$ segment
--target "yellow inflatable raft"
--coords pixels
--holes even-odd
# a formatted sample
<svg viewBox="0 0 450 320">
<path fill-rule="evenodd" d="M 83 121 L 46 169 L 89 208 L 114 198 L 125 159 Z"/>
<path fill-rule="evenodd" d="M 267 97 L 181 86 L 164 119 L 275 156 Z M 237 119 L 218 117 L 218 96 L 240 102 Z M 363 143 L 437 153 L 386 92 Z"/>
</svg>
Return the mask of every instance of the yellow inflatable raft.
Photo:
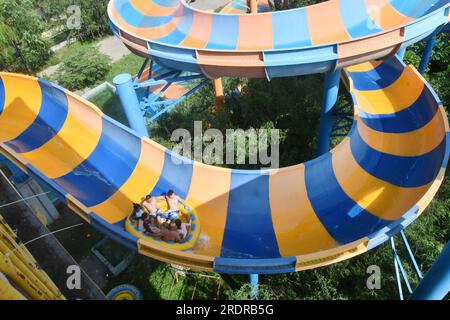
<svg viewBox="0 0 450 320">
<path fill-rule="evenodd" d="M 184 223 L 189 223 L 191 220 L 191 225 L 187 229 L 189 234 L 182 241 L 178 243 L 174 242 L 167 242 L 157 238 L 147 235 L 140 231 L 138 227 L 130 218 L 131 214 L 127 219 L 125 225 L 126 230 L 131 234 L 141 239 L 145 239 L 147 241 L 153 242 L 159 245 L 167 247 L 173 249 L 182 251 L 190 249 L 194 246 L 198 239 L 200 232 L 200 225 L 198 217 L 194 211 L 190 211 L 184 206 L 180 204 L 180 210 L 179 219 Z M 168 208 L 167 202 L 163 200 L 158 202 L 158 206 L 162 212 L 166 212 Z"/>
</svg>

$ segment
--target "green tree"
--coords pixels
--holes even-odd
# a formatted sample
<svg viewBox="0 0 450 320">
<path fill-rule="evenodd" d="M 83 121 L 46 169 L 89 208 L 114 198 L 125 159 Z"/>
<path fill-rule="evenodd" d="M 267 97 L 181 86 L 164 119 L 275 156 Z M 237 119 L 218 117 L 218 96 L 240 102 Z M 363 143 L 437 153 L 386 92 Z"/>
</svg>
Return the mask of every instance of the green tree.
<svg viewBox="0 0 450 320">
<path fill-rule="evenodd" d="M 70 37 L 74 37 L 80 40 L 87 40 L 94 39 L 103 35 L 111 32 L 108 24 L 107 5 L 109 2 L 109 0 L 75 0 L 72 4 L 79 6 L 81 11 L 81 29 L 76 29 L 70 30 Z"/>
<path fill-rule="evenodd" d="M 39 69 L 50 56 L 50 42 L 41 35 L 45 31 L 45 26 L 33 7 L 31 1 L 27 0 L 0 0 L 1 37 L 11 49 L 3 50 L 2 57 L 2 64 L 0 68 L 13 71 L 26 72 L 33 72 Z"/>
<path fill-rule="evenodd" d="M 64 58 L 60 67 L 57 72 L 56 77 L 58 83 L 70 90 L 78 90 L 95 84 L 104 78 L 110 66 L 110 60 L 108 56 L 100 53 L 96 47 L 79 45 L 79 46 Z"/>
<path fill-rule="evenodd" d="M 4 21 L 0 18 L 0 69 L 4 69 L 10 72 L 10 67 L 14 61 L 14 44 L 17 40 L 17 36 L 13 29 L 6 25 Z"/>
</svg>

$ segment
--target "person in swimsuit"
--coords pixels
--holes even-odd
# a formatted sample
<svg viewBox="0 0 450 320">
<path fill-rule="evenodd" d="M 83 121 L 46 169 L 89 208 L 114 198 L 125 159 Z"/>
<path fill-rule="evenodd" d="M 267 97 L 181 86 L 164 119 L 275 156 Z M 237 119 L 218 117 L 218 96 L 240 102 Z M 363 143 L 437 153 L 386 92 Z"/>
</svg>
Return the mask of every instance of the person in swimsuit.
<svg viewBox="0 0 450 320">
<path fill-rule="evenodd" d="M 147 195 L 144 200 L 143 199 L 142 205 L 144 208 L 150 215 L 155 217 L 159 214 L 161 214 L 161 211 L 157 203 L 157 198 L 150 195 Z"/>
<path fill-rule="evenodd" d="M 180 211 L 180 204 L 184 205 L 188 211 L 189 210 L 190 210 L 188 206 L 185 203 L 179 196 L 175 194 L 173 190 L 169 190 L 166 195 L 165 198 L 166 201 L 168 206 L 168 210 L 165 214 L 167 217 L 167 219 L 172 221 L 178 218 Z"/>
<path fill-rule="evenodd" d="M 131 221 L 134 222 L 141 218 L 143 216 L 144 212 L 142 208 L 139 204 L 133 203 L 133 209 L 132 213 L 130 217 Z"/>
<path fill-rule="evenodd" d="M 130 219 L 133 223 L 137 224 L 138 227 L 141 232 L 144 228 L 144 222 L 147 218 L 147 215 L 142 208 L 141 205 L 134 203 L 133 206 L 133 211 L 130 217 Z"/>
<path fill-rule="evenodd" d="M 183 223 L 180 219 L 176 219 L 174 222 L 177 227 L 177 232 L 179 233 L 181 241 L 187 237 L 188 233 L 187 227 L 190 227 L 192 221 L 189 221 L 189 223 Z"/>
<path fill-rule="evenodd" d="M 179 242 L 181 241 L 179 231 L 178 233 L 177 228 L 174 222 L 165 222 L 161 227 L 161 238 L 163 241 L 170 242 Z"/>
<path fill-rule="evenodd" d="M 160 237 L 161 235 L 161 229 L 156 225 L 157 223 L 157 221 L 155 217 L 154 216 L 150 216 L 144 223 L 144 225 L 145 233 L 154 237 Z"/>
</svg>

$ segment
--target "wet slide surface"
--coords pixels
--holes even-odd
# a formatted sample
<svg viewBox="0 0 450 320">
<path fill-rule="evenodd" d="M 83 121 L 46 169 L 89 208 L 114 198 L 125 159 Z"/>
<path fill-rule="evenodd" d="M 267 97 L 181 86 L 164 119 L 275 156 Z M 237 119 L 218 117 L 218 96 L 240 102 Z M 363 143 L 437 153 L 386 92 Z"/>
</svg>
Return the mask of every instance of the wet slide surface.
<svg viewBox="0 0 450 320">
<path fill-rule="evenodd" d="M 432 199 L 443 179 L 448 158 L 448 123 L 443 107 L 432 89 L 414 68 L 405 65 L 394 56 L 381 61 L 367 62 L 348 67 L 345 71 L 345 79 L 355 104 L 354 124 L 350 134 L 331 152 L 306 163 L 273 171 L 253 171 L 231 170 L 209 166 L 181 158 L 148 138 L 141 138 L 131 130 L 102 114 L 95 106 L 67 91 L 44 80 L 0 72 L 0 151 L 35 178 L 53 188 L 69 206 L 103 232 L 142 254 L 164 261 L 206 270 L 235 273 L 273 273 L 297 271 L 333 263 L 367 251 L 381 243 L 416 219 Z M 131 236 L 124 231 L 123 224 L 130 211 L 131 203 L 139 201 L 144 194 L 160 194 L 170 188 L 187 200 L 199 217 L 202 234 L 192 250 L 181 252 Z"/>
</svg>

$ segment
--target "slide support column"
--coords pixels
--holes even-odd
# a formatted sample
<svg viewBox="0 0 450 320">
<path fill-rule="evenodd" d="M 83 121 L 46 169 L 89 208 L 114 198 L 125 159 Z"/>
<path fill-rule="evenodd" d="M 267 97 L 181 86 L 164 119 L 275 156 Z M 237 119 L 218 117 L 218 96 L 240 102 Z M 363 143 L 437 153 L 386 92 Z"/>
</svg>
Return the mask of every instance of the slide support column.
<svg viewBox="0 0 450 320">
<path fill-rule="evenodd" d="M 113 82 L 117 89 L 117 93 L 119 97 L 129 123 L 130 127 L 142 136 L 148 137 L 148 133 L 145 120 L 141 110 L 138 98 L 136 92 L 134 88 L 132 76 L 129 74 L 120 74 L 113 79 Z"/>
<path fill-rule="evenodd" d="M 402 60 L 404 60 L 405 55 L 406 53 L 407 47 L 400 49 L 397 53 L 396 55 Z"/>
<path fill-rule="evenodd" d="M 325 154 L 329 151 L 331 135 L 332 131 L 332 120 L 333 110 L 336 104 L 338 97 L 341 73 L 341 69 L 332 72 L 326 75 L 325 82 L 323 102 L 320 123 L 320 129 L 319 133 L 318 146 L 317 150 L 318 156 Z"/>
<path fill-rule="evenodd" d="M 450 242 L 449 242 L 434 263 L 430 269 L 411 296 L 411 300 L 442 300 L 449 293 L 450 289 Z"/>
<path fill-rule="evenodd" d="M 251 289 L 251 293 L 250 295 L 252 300 L 256 300 L 258 298 L 259 290 L 259 275 L 257 274 L 250 274 L 249 277 Z"/>
<path fill-rule="evenodd" d="M 430 61 L 432 56 L 433 50 L 435 46 L 437 38 L 437 34 L 435 33 L 428 39 L 426 47 L 420 63 L 418 71 L 423 75 L 428 67 Z"/>
<path fill-rule="evenodd" d="M 215 103 L 216 107 L 221 108 L 224 106 L 224 98 L 223 87 L 222 78 L 217 78 L 219 79 L 214 79 L 215 97 Z"/>
<path fill-rule="evenodd" d="M 258 13 L 258 7 L 257 0 L 250 0 L 250 14 L 251 12 L 253 14 Z"/>
</svg>

